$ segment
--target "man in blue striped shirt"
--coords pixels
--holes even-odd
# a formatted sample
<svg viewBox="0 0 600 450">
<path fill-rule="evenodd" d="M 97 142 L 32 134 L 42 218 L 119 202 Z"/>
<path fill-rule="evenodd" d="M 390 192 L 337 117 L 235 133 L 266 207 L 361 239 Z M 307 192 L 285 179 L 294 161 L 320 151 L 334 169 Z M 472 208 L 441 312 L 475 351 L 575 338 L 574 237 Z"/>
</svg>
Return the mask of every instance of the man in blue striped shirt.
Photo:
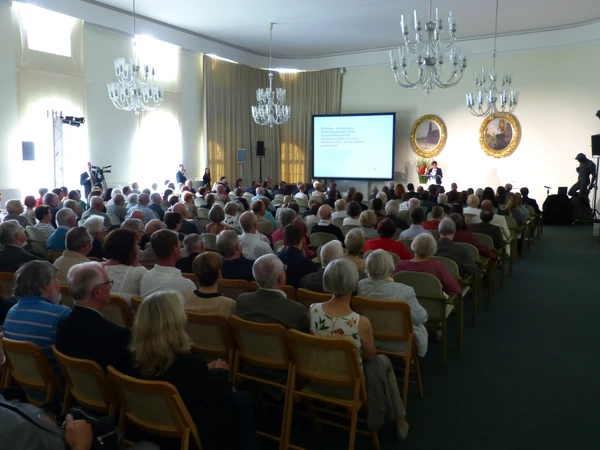
<svg viewBox="0 0 600 450">
<path fill-rule="evenodd" d="M 5 337 L 12 340 L 33 342 L 39 346 L 57 372 L 58 371 L 51 347 L 55 343 L 57 326 L 59 321 L 70 314 L 71 310 L 67 306 L 59 305 L 60 299 L 60 286 L 57 276 L 57 269 L 47 261 L 30 261 L 19 268 L 15 275 L 14 296 L 20 299 L 9 311 L 5 321 Z"/>
</svg>

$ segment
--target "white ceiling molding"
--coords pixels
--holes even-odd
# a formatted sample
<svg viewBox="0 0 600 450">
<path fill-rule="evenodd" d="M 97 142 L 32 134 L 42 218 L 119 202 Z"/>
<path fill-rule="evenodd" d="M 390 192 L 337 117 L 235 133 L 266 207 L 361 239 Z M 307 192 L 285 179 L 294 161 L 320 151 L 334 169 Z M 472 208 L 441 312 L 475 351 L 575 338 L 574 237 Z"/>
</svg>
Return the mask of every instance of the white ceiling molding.
<svg viewBox="0 0 600 450">
<path fill-rule="evenodd" d="M 138 33 L 150 35 L 154 38 L 177 45 L 193 52 L 212 54 L 254 67 L 268 67 L 268 56 L 261 55 L 178 28 L 152 20 L 140 18 L 136 20 Z M 498 36 L 498 50 L 499 54 L 536 50 L 600 42 L 600 20 L 577 25 L 516 34 Z M 22 0 L 24 2 L 81 19 L 86 22 L 125 33 L 132 34 L 132 14 L 90 1 L 60 0 Z M 319 70 L 344 67 L 376 66 L 389 64 L 388 53 L 389 48 L 307 58 L 273 58 L 273 67 L 306 70 Z M 462 45 L 474 56 L 491 54 L 493 36 L 461 41 Z M 10 4 L 10 0 L 0 0 L 0 4 Z M 265 37 L 268 31 L 265 25 Z M 397 40 L 400 42 L 400 32 Z"/>
</svg>

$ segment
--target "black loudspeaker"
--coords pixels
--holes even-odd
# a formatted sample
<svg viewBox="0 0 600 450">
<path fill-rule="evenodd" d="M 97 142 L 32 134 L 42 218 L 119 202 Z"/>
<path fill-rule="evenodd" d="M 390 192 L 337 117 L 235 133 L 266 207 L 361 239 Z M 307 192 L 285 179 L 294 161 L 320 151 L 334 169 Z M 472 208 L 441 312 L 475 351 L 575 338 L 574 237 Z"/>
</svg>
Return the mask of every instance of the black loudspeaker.
<svg viewBox="0 0 600 450">
<path fill-rule="evenodd" d="M 26 141 L 22 141 L 22 152 L 23 160 L 26 161 L 34 161 L 35 159 L 35 153 L 34 142 Z"/>
<path fill-rule="evenodd" d="M 256 156 L 259 157 L 263 157 L 265 156 L 265 152 L 264 141 L 257 141 L 256 152 Z"/>
<path fill-rule="evenodd" d="M 568 192 L 568 187 L 558 187 L 558 195 L 566 196 Z"/>
<path fill-rule="evenodd" d="M 544 225 L 570 225 L 573 219 L 573 207 L 567 195 L 549 195 L 546 199 L 543 205 L 543 221 Z"/>
<path fill-rule="evenodd" d="M 600 134 L 596 134 L 598 135 L 592 135 L 591 138 L 592 156 L 600 156 Z"/>
</svg>

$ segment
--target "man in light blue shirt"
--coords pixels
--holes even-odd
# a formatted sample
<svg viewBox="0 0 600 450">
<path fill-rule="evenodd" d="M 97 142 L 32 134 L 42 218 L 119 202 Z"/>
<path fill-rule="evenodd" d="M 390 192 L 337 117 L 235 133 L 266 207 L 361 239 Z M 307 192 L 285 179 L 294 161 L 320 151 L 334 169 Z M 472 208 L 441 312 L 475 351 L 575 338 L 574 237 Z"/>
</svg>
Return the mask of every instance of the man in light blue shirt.
<svg viewBox="0 0 600 450">
<path fill-rule="evenodd" d="M 131 215 L 133 211 L 138 210 L 142 211 L 144 214 L 144 224 L 146 224 L 151 220 L 159 218 L 158 214 L 154 211 L 148 207 L 150 200 L 150 195 L 143 193 L 138 195 L 138 204 L 130 208 L 127 213 Z"/>
<path fill-rule="evenodd" d="M 71 228 L 75 227 L 77 218 L 74 212 L 69 208 L 63 208 L 57 212 L 57 220 L 58 228 L 48 237 L 47 244 L 48 251 L 62 252 L 66 250 L 66 234 Z"/>
<path fill-rule="evenodd" d="M 405 230 L 400 234 L 399 239 L 414 239 L 418 235 L 422 233 L 426 233 L 431 235 L 430 231 L 423 229 L 422 223 L 425 218 L 425 212 L 420 207 L 416 207 L 410 211 L 410 218 L 412 222 L 409 229 Z"/>
</svg>

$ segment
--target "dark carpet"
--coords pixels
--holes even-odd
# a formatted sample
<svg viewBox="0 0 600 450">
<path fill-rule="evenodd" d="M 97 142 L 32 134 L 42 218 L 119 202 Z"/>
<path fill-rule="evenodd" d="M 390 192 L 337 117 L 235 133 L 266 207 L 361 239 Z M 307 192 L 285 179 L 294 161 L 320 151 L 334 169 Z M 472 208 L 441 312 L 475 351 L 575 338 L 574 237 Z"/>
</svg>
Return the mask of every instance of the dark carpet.
<svg viewBox="0 0 600 450">
<path fill-rule="evenodd" d="M 486 291 L 477 327 L 471 327 L 471 299 L 466 300 L 464 350 L 460 354 L 455 351 L 455 319 L 451 318 L 448 347 L 448 363 L 446 369 L 440 368 L 440 344 L 431 343 L 428 354 L 421 362 L 425 397 L 419 398 L 413 385 L 410 390 L 407 418 L 412 428 L 405 442 L 396 441 L 390 426 L 379 431 L 382 449 L 431 450 L 505 450 L 600 449 L 596 428 L 600 412 L 600 361 L 597 352 L 600 340 L 600 328 L 596 323 L 600 310 L 600 247 L 589 226 L 567 227 L 546 227 L 542 236 L 523 257 L 517 259 L 513 276 L 507 278 L 506 288 L 497 291 L 491 306 L 487 306 Z M 292 443 L 311 449 L 347 449 L 348 433 L 325 425 L 320 435 L 302 416 L 293 416 Z M 358 435 L 356 449 L 372 449 L 371 438 Z M 277 428 L 274 414 L 268 419 L 258 418 L 259 425 Z M 277 448 L 277 444 L 261 440 L 264 449 Z"/>
</svg>

